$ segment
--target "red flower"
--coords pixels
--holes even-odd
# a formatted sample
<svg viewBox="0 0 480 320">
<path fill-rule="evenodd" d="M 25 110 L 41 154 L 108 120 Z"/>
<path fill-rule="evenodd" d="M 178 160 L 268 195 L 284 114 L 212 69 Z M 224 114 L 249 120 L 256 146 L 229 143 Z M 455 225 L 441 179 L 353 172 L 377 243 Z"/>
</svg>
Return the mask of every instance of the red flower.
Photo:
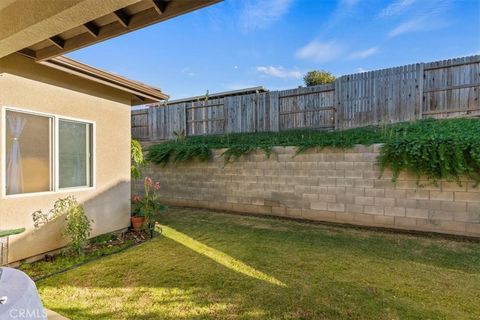
<svg viewBox="0 0 480 320">
<path fill-rule="evenodd" d="M 133 197 L 132 200 L 133 203 L 137 203 L 141 201 L 141 197 L 138 195 L 137 195 Z"/>
<path fill-rule="evenodd" d="M 159 190 L 160 188 L 160 183 L 158 182 L 156 182 L 154 186 L 155 190 Z"/>
<path fill-rule="evenodd" d="M 147 186 L 151 188 L 153 186 L 153 182 L 152 178 L 148 177 L 146 177 L 144 181 L 145 186 Z"/>
</svg>

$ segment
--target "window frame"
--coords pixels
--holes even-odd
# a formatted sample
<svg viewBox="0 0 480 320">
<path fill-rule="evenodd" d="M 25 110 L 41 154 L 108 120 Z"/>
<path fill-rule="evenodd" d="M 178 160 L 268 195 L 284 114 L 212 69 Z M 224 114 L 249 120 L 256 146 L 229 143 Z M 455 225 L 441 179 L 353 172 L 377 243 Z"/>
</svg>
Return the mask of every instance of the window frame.
<svg viewBox="0 0 480 320">
<path fill-rule="evenodd" d="M 96 123 L 95 121 L 49 113 L 35 111 L 22 108 L 7 106 L 2 106 L 1 115 L 1 130 L 0 134 L 2 143 L 0 167 L 2 179 L 1 180 L 1 198 L 7 199 L 10 198 L 19 198 L 71 192 L 89 191 L 96 188 Z M 26 193 L 7 195 L 6 190 L 7 183 L 6 182 L 6 142 L 6 115 L 7 111 L 30 114 L 40 116 L 52 118 L 51 135 L 52 146 L 51 157 L 51 178 L 52 190 L 39 192 Z M 84 123 L 91 125 L 92 136 L 90 137 L 91 143 L 91 186 L 82 186 L 66 188 L 59 188 L 59 121 L 62 120 Z"/>
</svg>

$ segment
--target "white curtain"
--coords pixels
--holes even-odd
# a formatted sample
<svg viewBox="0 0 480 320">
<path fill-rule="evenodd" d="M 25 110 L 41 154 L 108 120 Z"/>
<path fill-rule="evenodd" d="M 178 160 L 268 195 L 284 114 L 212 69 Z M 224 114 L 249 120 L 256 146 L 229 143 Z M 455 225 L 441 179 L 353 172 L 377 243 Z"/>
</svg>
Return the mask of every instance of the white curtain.
<svg viewBox="0 0 480 320">
<path fill-rule="evenodd" d="M 21 156 L 20 145 L 19 140 L 20 138 L 26 123 L 26 119 L 18 115 L 9 114 L 7 117 L 10 133 L 10 147 L 7 168 L 7 188 L 8 194 L 15 194 L 22 193 L 23 189 L 23 178 Z"/>
</svg>

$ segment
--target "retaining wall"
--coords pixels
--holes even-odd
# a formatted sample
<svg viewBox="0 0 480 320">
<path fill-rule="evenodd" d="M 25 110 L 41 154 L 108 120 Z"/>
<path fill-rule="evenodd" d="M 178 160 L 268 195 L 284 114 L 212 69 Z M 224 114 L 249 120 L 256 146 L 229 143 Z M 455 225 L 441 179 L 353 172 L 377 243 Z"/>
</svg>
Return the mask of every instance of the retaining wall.
<svg viewBox="0 0 480 320">
<path fill-rule="evenodd" d="M 391 172 L 385 172 L 382 178 L 375 161 L 381 145 L 367 147 L 361 146 L 346 150 L 325 149 L 321 151 L 313 150 L 297 156 L 293 147 L 276 147 L 269 159 L 260 151 L 241 158 L 233 163 L 225 164 L 220 155 L 224 150 L 214 150 L 214 158 L 208 162 L 192 161 L 163 167 L 152 165 L 144 173 L 162 182 L 161 197 L 166 204 L 204 208 L 323 221 L 454 234 L 480 237 L 480 188 L 476 188 L 472 181 L 465 180 L 460 187 L 456 182 L 441 181 L 436 186 L 422 180 L 418 186 L 415 177 L 403 173 L 395 184 L 391 180 Z M 133 194 L 141 192 L 143 187 L 141 180 L 133 184 Z"/>
</svg>

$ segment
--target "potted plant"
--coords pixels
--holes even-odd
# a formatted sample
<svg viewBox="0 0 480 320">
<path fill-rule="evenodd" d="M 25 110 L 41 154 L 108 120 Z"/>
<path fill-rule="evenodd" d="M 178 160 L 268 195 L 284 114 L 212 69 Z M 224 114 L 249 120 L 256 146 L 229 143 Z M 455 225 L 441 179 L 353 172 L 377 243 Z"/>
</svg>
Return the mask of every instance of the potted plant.
<svg viewBox="0 0 480 320">
<path fill-rule="evenodd" d="M 166 207 L 159 202 L 158 197 L 158 191 L 160 188 L 160 182 L 154 182 L 152 178 L 146 177 L 144 180 L 144 196 L 134 196 L 132 200 L 133 204 L 132 217 L 131 216 L 132 225 L 133 229 L 137 231 L 141 230 L 145 225 L 146 225 L 152 237 L 155 225 L 155 217 L 160 213 L 165 210 Z"/>
</svg>

